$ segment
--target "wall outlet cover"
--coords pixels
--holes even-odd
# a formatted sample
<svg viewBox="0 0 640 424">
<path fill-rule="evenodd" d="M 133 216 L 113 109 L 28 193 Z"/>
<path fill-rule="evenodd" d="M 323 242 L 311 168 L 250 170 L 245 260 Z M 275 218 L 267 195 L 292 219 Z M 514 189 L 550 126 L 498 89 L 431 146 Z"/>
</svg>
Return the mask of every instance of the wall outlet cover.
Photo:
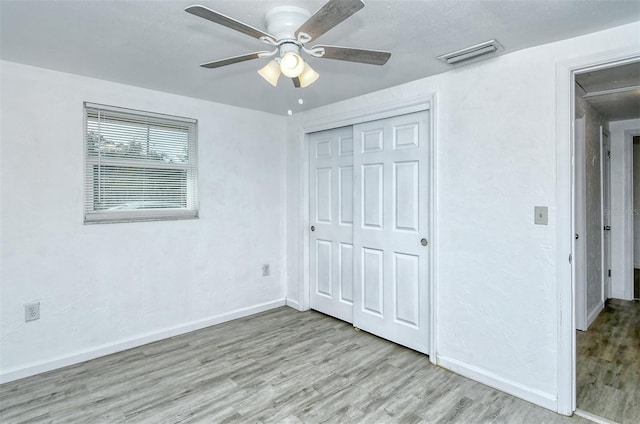
<svg viewBox="0 0 640 424">
<path fill-rule="evenodd" d="M 25 322 L 34 321 L 39 319 L 40 317 L 40 303 L 38 302 L 33 302 L 24 305 L 25 311 Z"/>
</svg>

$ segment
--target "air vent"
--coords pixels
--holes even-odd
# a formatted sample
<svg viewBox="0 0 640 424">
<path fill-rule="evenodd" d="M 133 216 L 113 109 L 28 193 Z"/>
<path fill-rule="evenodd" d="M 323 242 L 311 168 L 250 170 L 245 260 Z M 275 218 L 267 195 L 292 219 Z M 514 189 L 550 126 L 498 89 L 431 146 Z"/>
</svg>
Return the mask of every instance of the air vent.
<svg viewBox="0 0 640 424">
<path fill-rule="evenodd" d="M 496 40 L 490 40 L 485 42 L 466 48 L 439 56 L 438 59 L 450 65 L 455 65 L 475 59 L 479 58 L 479 57 L 495 53 L 496 53 L 504 49 Z"/>
</svg>

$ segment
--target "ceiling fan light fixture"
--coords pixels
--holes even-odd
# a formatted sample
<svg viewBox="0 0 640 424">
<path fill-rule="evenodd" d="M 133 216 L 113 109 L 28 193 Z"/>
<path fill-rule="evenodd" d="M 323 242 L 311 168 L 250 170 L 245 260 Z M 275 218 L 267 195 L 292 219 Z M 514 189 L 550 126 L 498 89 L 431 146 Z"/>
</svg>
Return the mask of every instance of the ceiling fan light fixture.
<svg viewBox="0 0 640 424">
<path fill-rule="evenodd" d="M 280 61 L 280 69 L 282 73 L 286 76 L 290 78 L 295 78 L 300 76 L 303 71 L 305 67 L 305 62 L 300 56 L 300 55 L 292 51 L 287 51 L 282 57 Z"/>
<path fill-rule="evenodd" d="M 319 74 L 308 65 L 308 63 L 304 63 L 304 68 L 301 74 L 299 75 L 300 87 L 303 88 L 308 86 L 315 82 L 319 78 Z"/>
<path fill-rule="evenodd" d="M 274 60 L 273 60 L 268 63 L 264 67 L 257 71 L 259 75 L 276 88 L 279 77 L 281 74 L 281 69 L 279 64 Z"/>
</svg>

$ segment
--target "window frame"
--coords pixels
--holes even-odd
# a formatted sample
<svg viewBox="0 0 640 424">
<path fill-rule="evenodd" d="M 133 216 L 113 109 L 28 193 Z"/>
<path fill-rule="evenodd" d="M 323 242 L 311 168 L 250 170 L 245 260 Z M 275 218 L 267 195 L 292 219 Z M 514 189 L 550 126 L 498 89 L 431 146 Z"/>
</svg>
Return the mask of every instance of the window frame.
<svg viewBox="0 0 640 424">
<path fill-rule="evenodd" d="M 196 119 L 88 102 L 83 102 L 83 147 L 84 169 L 83 204 L 84 224 L 114 223 L 195 219 L 199 219 L 198 187 L 198 123 Z M 130 117 L 134 119 L 148 119 L 152 122 L 145 125 L 152 126 L 154 120 L 170 127 L 173 122 L 176 126 L 185 125 L 188 129 L 187 152 L 187 162 L 183 164 L 159 161 L 155 163 L 149 160 L 122 157 L 94 156 L 90 155 L 89 138 L 89 115 L 90 111 L 113 113 Z M 185 185 L 187 206 L 183 208 L 166 208 L 128 209 L 96 210 L 94 202 L 95 194 L 94 175 L 93 168 L 97 166 L 112 166 L 129 167 L 137 169 L 144 168 L 162 170 L 186 170 Z"/>
</svg>

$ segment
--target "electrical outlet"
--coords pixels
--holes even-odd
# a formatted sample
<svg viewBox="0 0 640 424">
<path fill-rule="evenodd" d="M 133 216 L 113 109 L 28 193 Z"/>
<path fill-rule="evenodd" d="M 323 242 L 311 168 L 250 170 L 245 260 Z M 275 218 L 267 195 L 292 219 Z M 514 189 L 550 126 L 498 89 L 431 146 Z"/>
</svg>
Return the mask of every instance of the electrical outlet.
<svg viewBox="0 0 640 424">
<path fill-rule="evenodd" d="M 38 302 L 35 302 L 27 304 L 24 305 L 25 311 L 25 322 L 34 321 L 39 319 L 40 317 L 40 303 Z"/>
<path fill-rule="evenodd" d="M 270 274 L 270 265 L 268 264 L 264 264 L 262 267 L 262 275 L 265 276 L 269 276 Z"/>
</svg>

